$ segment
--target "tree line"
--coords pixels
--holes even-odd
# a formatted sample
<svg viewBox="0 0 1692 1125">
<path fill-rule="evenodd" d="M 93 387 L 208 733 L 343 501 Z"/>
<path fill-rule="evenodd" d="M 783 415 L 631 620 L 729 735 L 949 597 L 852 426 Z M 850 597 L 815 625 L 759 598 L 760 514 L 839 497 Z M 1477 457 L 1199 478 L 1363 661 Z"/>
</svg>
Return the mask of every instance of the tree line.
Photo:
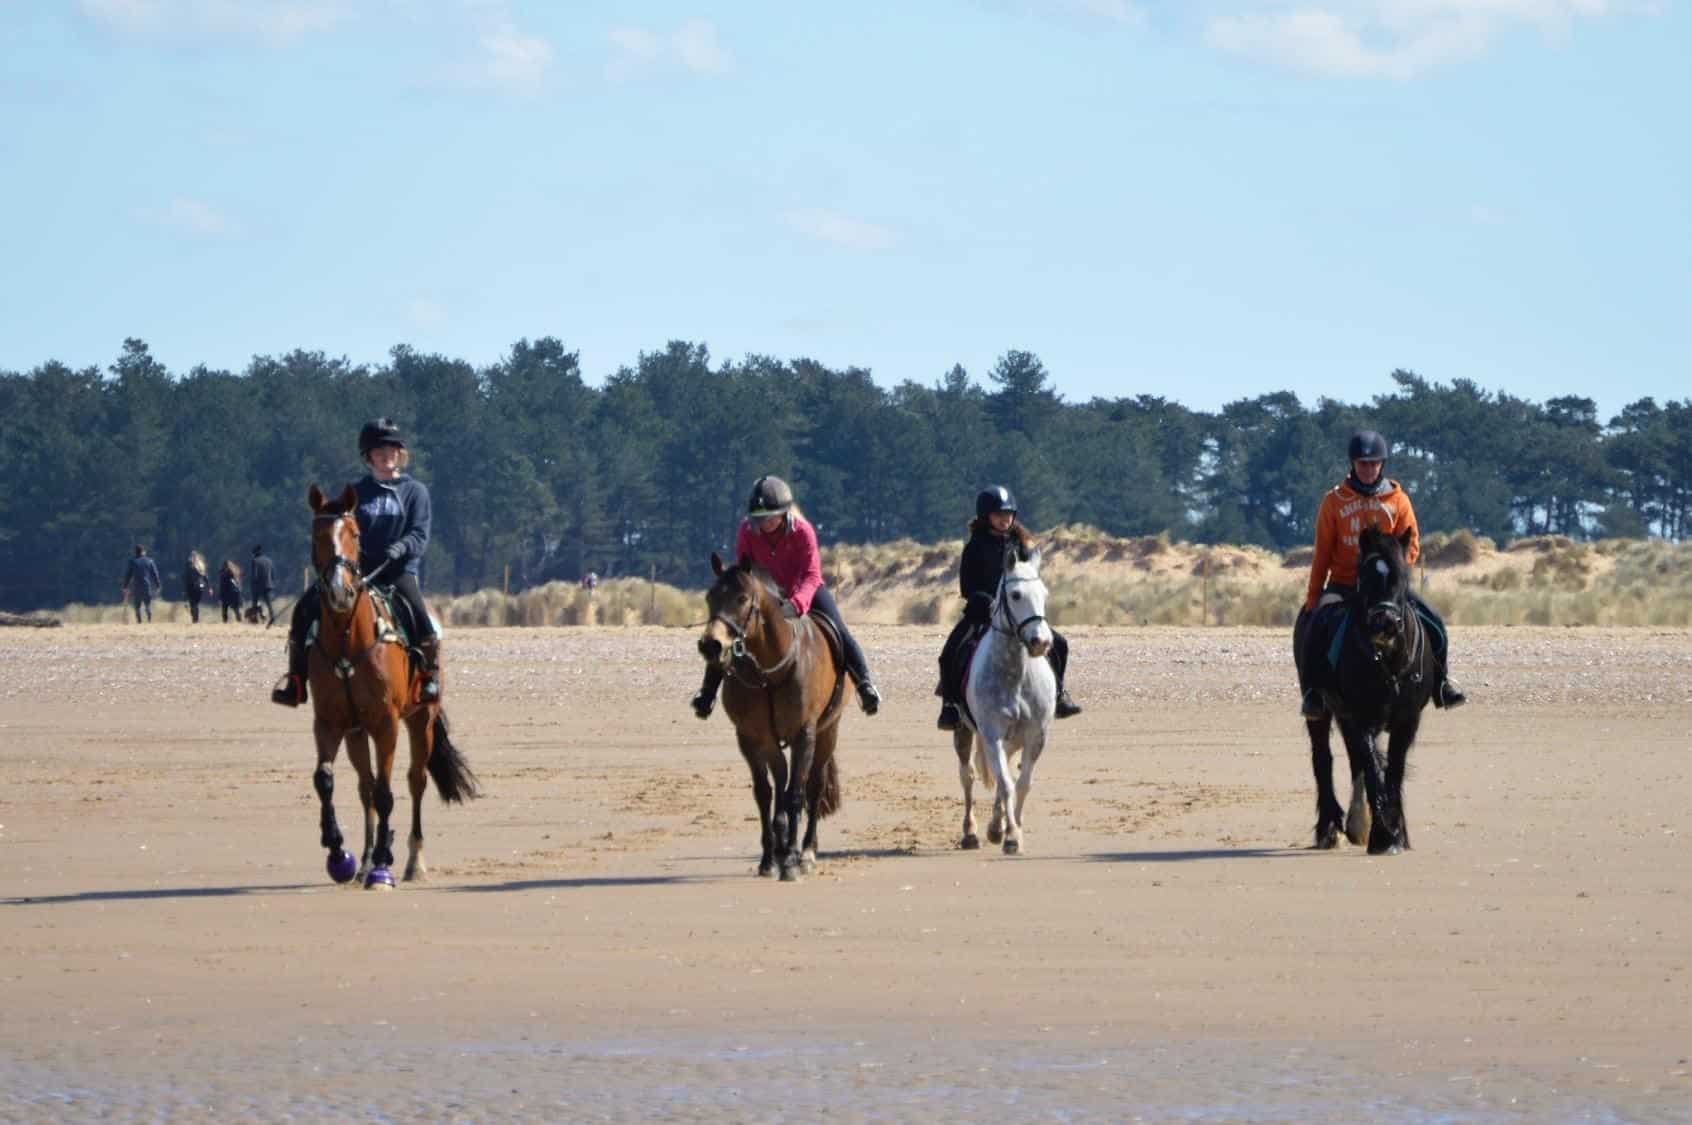
<svg viewBox="0 0 1692 1125">
<path fill-rule="evenodd" d="M 1394 445 L 1388 473 L 1408 485 L 1425 531 L 1467 528 L 1499 540 L 1523 534 L 1684 537 L 1692 495 L 1692 401 L 1639 400 L 1605 421 L 1590 398 L 1558 397 L 1539 404 L 1457 379 L 1446 385 L 1396 370 L 1394 391 L 1358 405 L 1324 398 L 1307 408 L 1289 391 L 1238 400 L 1208 413 L 1150 394 L 1065 402 L 1036 354 L 1008 350 L 980 383 L 959 365 L 930 382 L 879 387 L 866 370 L 760 356 L 714 363 L 703 344 L 675 341 L 590 386 L 574 351 L 550 337 L 520 341 L 490 367 L 398 345 L 381 366 L 366 366 L 307 350 L 254 358 L 243 371 L 168 371 L 139 339 L 127 339 L 111 366 L 74 369 L 56 361 L 0 377 L 0 607 L 16 610 L 113 599 L 130 545 L 144 542 L 159 559 L 171 597 L 188 550 L 240 560 L 262 541 L 286 575 L 307 565 L 306 487 L 314 480 L 329 490 L 362 474 L 355 436 L 367 417 L 392 416 L 408 435 L 413 469 L 434 494 L 434 536 L 425 565 L 430 589 L 460 593 L 509 581 L 513 590 L 584 573 L 653 575 L 685 587 L 704 584 L 706 555 L 730 542 L 752 481 L 765 472 L 788 477 L 824 543 L 959 537 L 981 486 L 1008 484 L 1033 527 L 1081 522 L 1121 536 L 1167 532 L 1179 539 L 1286 547 L 1309 542 L 1317 500 L 1343 474 L 1345 440 L 1362 425 L 1382 430 Z"/>
</svg>

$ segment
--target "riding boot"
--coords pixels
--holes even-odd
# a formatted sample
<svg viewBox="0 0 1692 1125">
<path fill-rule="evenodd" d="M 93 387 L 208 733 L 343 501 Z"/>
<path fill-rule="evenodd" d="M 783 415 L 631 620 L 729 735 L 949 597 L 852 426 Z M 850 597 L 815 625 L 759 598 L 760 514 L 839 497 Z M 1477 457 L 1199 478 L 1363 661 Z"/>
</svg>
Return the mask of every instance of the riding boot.
<svg viewBox="0 0 1692 1125">
<path fill-rule="evenodd" d="M 881 700 L 880 692 L 869 678 L 866 675 L 857 681 L 857 689 L 861 708 L 866 715 L 875 715 L 878 711 Z"/>
<path fill-rule="evenodd" d="M 708 719 L 714 707 L 718 690 L 723 676 L 723 671 L 715 665 L 707 666 L 701 689 L 692 699 L 691 704 L 696 716 L 702 720 Z"/>
<path fill-rule="evenodd" d="M 1325 658 L 1321 653 L 1317 625 L 1317 616 L 1311 611 L 1301 611 L 1301 617 L 1306 617 L 1303 651 L 1297 663 L 1298 680 L 1301 693 L 1300 714 L 1307 722 L 1328 718 L 1328 712 L 1320 690 L 1310 684 L 1311 672 L 1316 660 Z"/>
<path fill-rule="evenodd" d="M 1054 715 L 1055 719 L 1063 719 L 1081 713 L 1082 709 L 1080 705 L 1074 702 L 1064 686 L 1060 683 L 1058 687 Z"/>
<path fill-rule="evenodd" d="M 437 702 L 442 696 L 442 683 L 439 662 L 440 637 L 436 634 L 418 638 L 417 647 L 422 659 L 422 681 L 419 687 L 419 696 L 423 702 Z"/>
<path fill-rule="evenodd" d="M 287 644 L 288 658 L 288 672 L 273 689 L 271 696 L 273 702 L 288 707 L 298 707 L 308 701 L 307 651 L 304 642 L 290 638 Z"/>
</svg>

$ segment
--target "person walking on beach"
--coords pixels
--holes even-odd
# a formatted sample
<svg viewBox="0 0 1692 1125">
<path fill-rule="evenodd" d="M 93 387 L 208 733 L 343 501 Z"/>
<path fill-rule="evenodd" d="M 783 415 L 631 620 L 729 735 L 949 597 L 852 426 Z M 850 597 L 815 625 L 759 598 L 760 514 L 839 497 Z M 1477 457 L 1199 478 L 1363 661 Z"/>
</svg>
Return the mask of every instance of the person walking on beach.
<svg viewBox="0 0 1692 1125">
<path fill-rule="evenodd" d="M 152 620 L 151 601 L 159 592 L 162 582 L 156 563 L 147 553 L 145 545 L 136 544 L 122 583 L 122 588 L 132 601 L 137 624 L 143 622 L 143 612 L 148 623 Z"/>
<path fill-rule="evenodd" d="M 273 601 L 275 585 L 273 561 L 264 553 L 262 545 L 255 545 L 252 551 L 249 583 L 254 607 L 262 603 L 267 613 L 267 625 L 273 623 L 276 617 Z"/>
<path fill-rule="evenodd" d="M 232 612 L 238 624 L 240 620 L 242 596 L 240 567 L 231 560 L 226 559 L 220 568 L 219 583 L 219 597 L 221 605 L 223 622 L 228 623 Z"/>
<path fill-rule="evenodd" d="M 200 605 L 207 592 L 209 584 L 206 572 L 206 562 L 199 551 L 190 551 L 183 573 L 183 584 L 186 599 L 189 605 L 192 622 L 197 624 L 200 619 Z"/>
</svg>

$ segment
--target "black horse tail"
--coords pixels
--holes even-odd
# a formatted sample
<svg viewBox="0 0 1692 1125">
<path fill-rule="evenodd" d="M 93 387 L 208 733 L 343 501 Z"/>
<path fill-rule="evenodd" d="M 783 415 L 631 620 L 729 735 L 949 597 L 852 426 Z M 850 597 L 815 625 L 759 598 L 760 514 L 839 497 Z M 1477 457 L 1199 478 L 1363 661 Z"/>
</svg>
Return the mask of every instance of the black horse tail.
<svg viewBox="0 0 1692 1125">
<path fill-rule="evenodd" d="M 434 721 L 434 740 L 427 767 L 440 799 L 446 803 L 459 803 L 480 796 L 479 783 L 461 752 L 450 741 L 444 711 L 438 713 Z"/>
<path fill-rule="evenodd" d="M 821 788 L 818 799 L 816 816 L 820 819 L 829 816 L 841 807 L 843 797 L 835 755 L 830 754 L 822 770 Z"/>
</svg>

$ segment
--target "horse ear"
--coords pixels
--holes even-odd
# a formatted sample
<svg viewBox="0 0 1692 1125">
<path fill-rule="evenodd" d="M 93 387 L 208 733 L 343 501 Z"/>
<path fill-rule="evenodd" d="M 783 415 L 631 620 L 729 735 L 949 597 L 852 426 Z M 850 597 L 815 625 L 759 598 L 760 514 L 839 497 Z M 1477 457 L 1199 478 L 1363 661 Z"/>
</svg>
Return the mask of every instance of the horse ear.
<svg viewBox="0 0 1692 1125">
<path fill-rule="evenodd" d="M 749 553 L 742 553 L 738 560 L 738 566 L 744 571 L 749 571 L 753 569 L 755 561 Z"/>
<path fill-rule="evenodd" d="M 1412 532 L 1408 527 L 1397 538 L 1406 559 L 1408 559 L 1412 541 Z"/>
<path fill-rule="evenodd" d="M 1025 562 L 1038 571 L 1041 562 L 1042 554 L 1041 549 L 1036 548 L 1029 550 L 1024 559 Z"/>
<path fill-rule="evenodd" d="M 354 485 L 348 484 L 339 498 L 338 505 L 343 511 L 353 511 L 357 505 L 357 494 Z"/>
<path fill-rule="evenodd" d="M 314 513 L 322 509 L 326 498 L 316 482 L 312 482 L 308 491 L 308 504 Z"/>
<path fill-rule="evenodd" d="M 1003 564 L 1005 570 L 1010 570 L 1014 568 L 1018 561 L 1018 546 L 1014 541 L 1006 546 Z"/>
<path fill-rule="evenodd" d="M 712 552 L 710 558 L 713 574 L 719 577 L 723 574 L 725 567 L 723 561 L 718 553 Z"/>
</svg>

